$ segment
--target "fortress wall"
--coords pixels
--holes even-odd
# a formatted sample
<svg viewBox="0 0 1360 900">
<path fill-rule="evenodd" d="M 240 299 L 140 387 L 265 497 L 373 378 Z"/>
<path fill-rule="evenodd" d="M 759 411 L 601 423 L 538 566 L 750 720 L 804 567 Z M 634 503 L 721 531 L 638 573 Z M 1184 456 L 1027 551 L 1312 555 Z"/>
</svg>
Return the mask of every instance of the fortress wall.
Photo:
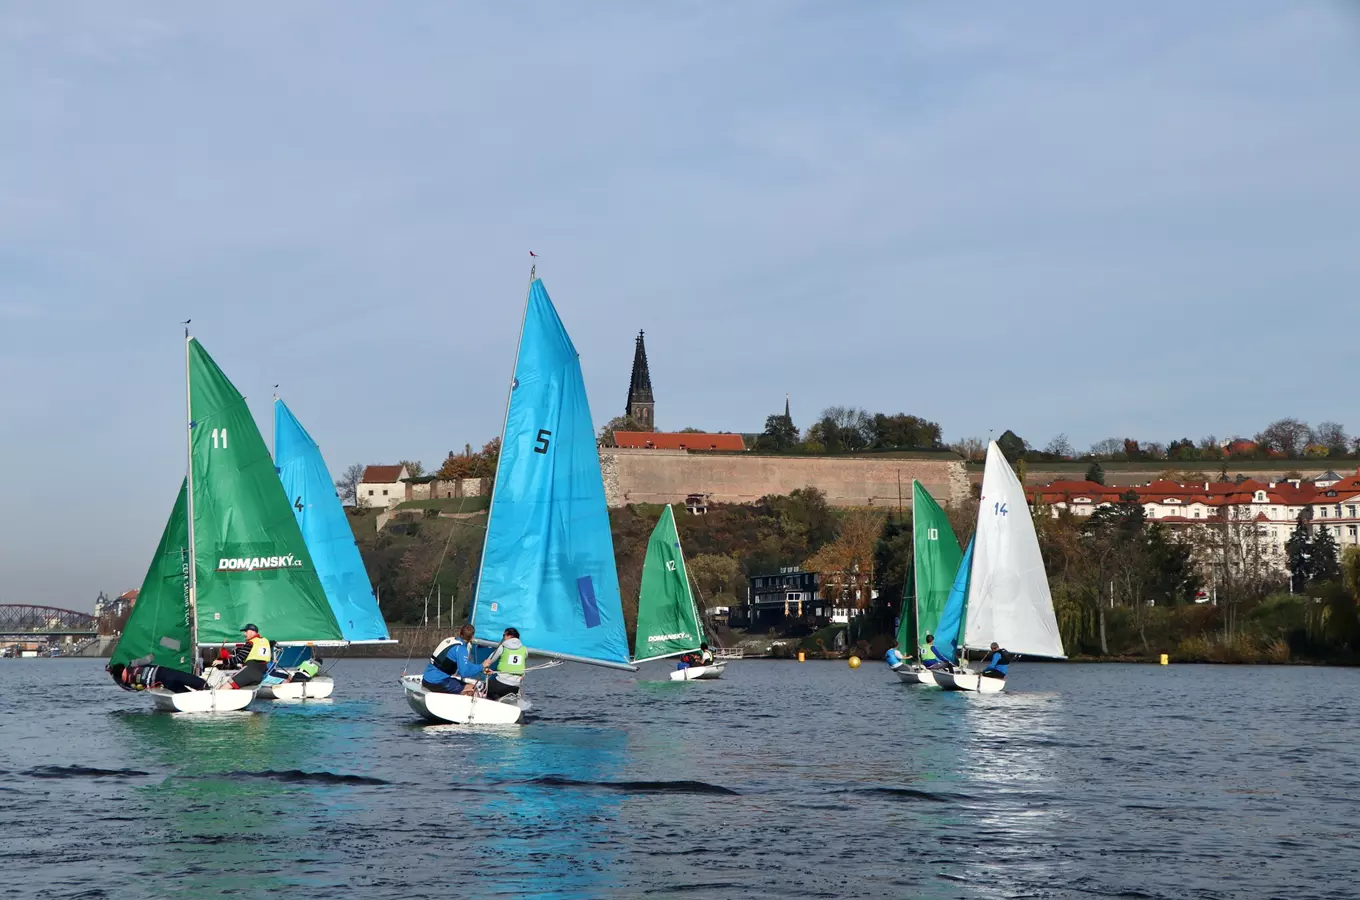
<svg viewBox="0 0 1360 900">
<path fill-rule="evenodd" d="M 611 507 L 634 503 L 683 503 L 689 494 L 706 493 L 713 502 L 750 503 L 766 495 L 787 493 L 810 485 L 825 492 L 829 503 L 840 506 L 896 506 L 899 502 L 910 507 L 912 478 L 919 479 L 937 501 L 948 505 L 962 502 L 968 495 L 968 476 L 963 461 L 859 457 L 808 457 L 725 454 L 649 449 L 604 448 L 600 452 L 607 501 Z"/>
</svg>

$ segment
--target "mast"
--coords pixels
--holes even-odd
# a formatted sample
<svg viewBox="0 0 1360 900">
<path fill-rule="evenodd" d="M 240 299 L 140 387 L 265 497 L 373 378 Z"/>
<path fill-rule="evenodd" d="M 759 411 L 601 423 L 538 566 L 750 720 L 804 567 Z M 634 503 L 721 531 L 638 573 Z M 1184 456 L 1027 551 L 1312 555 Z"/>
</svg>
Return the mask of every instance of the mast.
<svg viewBox="0 0 1360 900">
<path fill-rule="evenodd" d="M 919 643 L 920 636 L 919 605 L 919 554 L 915 553 L 916 530 L 916 501 L 915 489 L 917 480 L 913 478 L 913 570 L 911 631 L 913 644 L 911 658 L 921 659 L 921 649 Z M 900 474 L 899 476 L 899 504 L 900 502 Z"/>
<path fill-rule="evenodd" d="M 700 632 L 699 636 L 702 642 L 704 625 L 698 609 L 693 590 L 688 575 L 683 548 L 680 544 L 680 538 L 671 505 L 667 503 L 667 510 L 672 519 L 672 526 L 675 532 L 682 577 L 691 602 L 691 607 L 694 614 L 696 625 Z"/>
<path fill-rule="evenodd" d="M 512 377 L 508 387 L 501 435 L 502 443 L 502 452 L 498 457 L 488 512 L 488 518 L 483 543 L 482 553 L 475 583 L 479 592 L 486 558 L 486 544 L 492 532 L 495 508 L 495 497 L 500 485 L 499 471 L 504 452 L 503 442 L 508 425 L 508 419 L 513 391 L 516 385 L 516 373 L 523 342 L 524 332 L 532 286 L 536 278 L 536 262 L 531 267 L 521 319 L 521 329 L 512 370 Z M 475 623 L 477 608 L 477 593 L 474 592 L 468 621 L 475 628 Z M 531 257 L 536 255 L 531 252 Z"/>
<path fill-rule="evenodd" d="M 192 440 L 192 431 L 194 424 L 192 419 L 191 338 L 187 326 L 190 320 L 185 322 L 186 400 L 187 515 L 189 551 L 188 580 L 188 600 L 190 624 L 190 645 L 193 656 L 192 671 L 197 675 L 201 670 L 201 662 L 198 647 L 198 627 L 196 605 L 196 555 L 194 511 L 194 490 Z"/>
</svg>

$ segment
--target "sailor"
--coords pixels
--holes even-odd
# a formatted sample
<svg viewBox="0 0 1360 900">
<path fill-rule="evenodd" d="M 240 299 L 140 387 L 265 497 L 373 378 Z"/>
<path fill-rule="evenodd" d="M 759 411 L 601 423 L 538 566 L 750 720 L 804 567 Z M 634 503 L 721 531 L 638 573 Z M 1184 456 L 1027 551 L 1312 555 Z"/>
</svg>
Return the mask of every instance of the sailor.
<svg viewBox="0 0 1360 900">
<path fill-rule="evenodd" d="M 922 649 L 920 657 L 923 665 L 928 669 L 947 669 L 947 663 L 943 655 L 933 646 L 934 638 L 933 634 L 927 634 L 925 646 Z"/>
<path fill-rule="evenodd" d="M 130 661 L 126 664 L 113 664 L 106 668 L 115 682 L 123 689 L 129 691 L 142 691 L 157 687 L 162 687 L 174 693 L 206 690 L 210 688 L 203 679 L 195 675 L 165 666 L 159 666 L 154 663 L 154 656 L 150 654 Z"/>
<path fill-rule="evenodd" d="M 464 624 L 457 635 L 445 640 L 436 647 L 422 676 L 422 687 L 431 692 L 472 695 L 481 671 L 471 657 L 471 642 L 475 633 L 473 626 Z"/>
<path fill-rule="evenodd" d="M 232 687 L 243 687 L 259 685 L 265 676 L 272 657 L 270 642 L 261 636 L 256 625 L 252 623 L 244 625 L 241 629 L 245 637 L 245 643 L 237 645 L 233 653 L 222 648 L 219 661 L 214 662 L 214 666 L 225 664 L 241 667 L 234 675 L 230 683 Z"/>
<path fill-rule="evenodd" d="M 700 648 L 700 664 L 705 666 L 712 665 L 714 661 L 714 655 L 706 642 L 702 642 Z"/>
<path fill-rule="evenodd" d="M 894 670 L 904 664 L 905 659 L 901 652 L 894 646 L 890 646 L 884 657 L 886 663 Z"/>
<path fill-rule="evenodd" d="M 286 680 L 290 682 L 302 683 L 312 680 L 320 671 L 323 660 L 319 657 L 312 657 L 299 664 L 294 672 L 289 675 Z"/>
<path fill-rule="evenodd" d="M 527 667 L 527 652 L 520 640 L 518 631 L 514 627 L 505 629 L 502 642 L 484 663 L 483 672 L 489 675 L 494 671 L 495 675 L 487 681 L 487 698 L 494 700 L 520 690 L 523 675 Z"/>
<path fill-rule="evenodd" d="M 1008 652 L 1000 648 L 997 642 L 991 642 L 990 651 L 985 661 L 981 676 L 1004 679 L 1007 675 L 1008 667 L 1012 658 Z"/>
</svg>

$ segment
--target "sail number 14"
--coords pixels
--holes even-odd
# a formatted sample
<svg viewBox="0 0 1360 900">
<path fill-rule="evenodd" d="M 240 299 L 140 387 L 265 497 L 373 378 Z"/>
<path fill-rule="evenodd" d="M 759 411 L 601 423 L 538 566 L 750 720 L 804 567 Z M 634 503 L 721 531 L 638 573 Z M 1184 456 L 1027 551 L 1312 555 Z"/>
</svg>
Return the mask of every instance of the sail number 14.
<svg viewBox="0 0 1360 900">
<path fill-rule="evenodd" d="M 1004 516 L 1008 513 L 1007 507 L 1005 502 L 994 503 L 994 515 L 999 515 Z"/>
</svg>

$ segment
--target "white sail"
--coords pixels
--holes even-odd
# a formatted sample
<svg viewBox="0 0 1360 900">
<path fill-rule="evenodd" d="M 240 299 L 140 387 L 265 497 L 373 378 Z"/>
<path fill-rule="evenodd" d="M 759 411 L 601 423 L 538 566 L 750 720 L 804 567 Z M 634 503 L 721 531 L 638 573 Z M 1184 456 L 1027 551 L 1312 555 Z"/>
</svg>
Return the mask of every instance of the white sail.
<svg viewBox="0 0 1360 900">
<path fill-rule="evenodd" d="M 1065 659 L 1044 565 L 1023 488 L 995 442 L 989 444 L 981 493 L 964 642 L 970 648 L 986 648 L 994 641 L 1012 653 Z"/>
</svg>

